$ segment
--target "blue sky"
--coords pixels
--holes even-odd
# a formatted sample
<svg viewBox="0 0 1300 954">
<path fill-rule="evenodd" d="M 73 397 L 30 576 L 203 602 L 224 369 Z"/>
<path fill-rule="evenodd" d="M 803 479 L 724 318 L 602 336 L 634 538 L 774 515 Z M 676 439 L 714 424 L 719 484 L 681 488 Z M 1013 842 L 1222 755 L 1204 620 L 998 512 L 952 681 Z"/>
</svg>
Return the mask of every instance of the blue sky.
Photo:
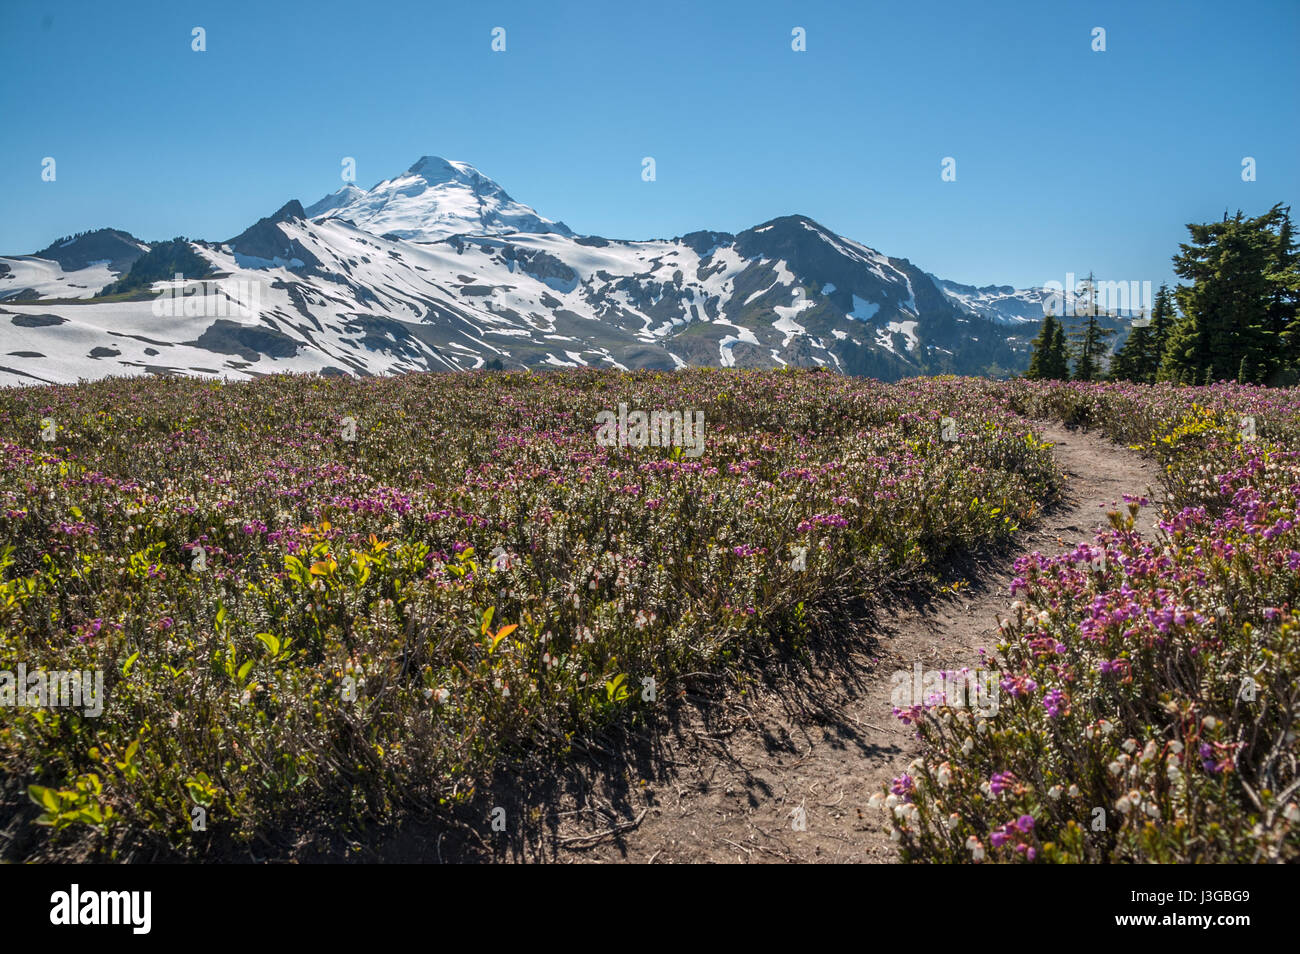
<svg viewBox="0 0 1300 954">
<path fill-rule="evenodd" d="M 0 19 L 0 254 L 31 253 L 61 234 L 113 225 L 150 240 L 175 236 L 225 240 L 292 197 L 309 203 L 340 186 L 340 159 L 356 157 L 358 186 L 368 187 L 430 153 L 470 161 L 522 201 L 582 232 L 621 238 L 667 237 L 702 228 L 737 231 L 778 215 L 801 212 L 854 239 L 958 282 L 1035 285 L 1091 269 L 1106 280 L 1166 280 L 1186 223 L 1300 200 L 1300 4 L 1297 0 L 925 3 L 802 2 L 407 2 L 43 2 L 6 0 Z M 956 158 L 956 182 L 940 181 L 942 158 Z M 506 28 L 506 52 L 491 52 L 491 30 Z M 206 29 L 207 52 L 190 50 L 194 26 Z M 45 156 L 57 159 L 57 181 L 40 180 Z M 1240 178 L 1244 156 L 1257 160 L 1257 182 Z M 792 28 L 806 29 L 807 52 L 791 50 Z M 640 179 L 644 156 L 656 159 L 657 181 Z M 1106 29 L 1106 52 L 1091 50 L 1093 27 Z"/>
</svg>

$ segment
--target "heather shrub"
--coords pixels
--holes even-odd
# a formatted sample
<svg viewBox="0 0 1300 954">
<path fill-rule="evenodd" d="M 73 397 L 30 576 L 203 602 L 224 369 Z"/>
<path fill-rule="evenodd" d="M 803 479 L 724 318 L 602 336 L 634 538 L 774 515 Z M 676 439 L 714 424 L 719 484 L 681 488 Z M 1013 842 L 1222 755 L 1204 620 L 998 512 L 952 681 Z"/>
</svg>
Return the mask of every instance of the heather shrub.
<svg viewBox="0 0 1300 954">
<path fill-rule="evenodd" d="M 1003 621 L 993 663 L 1000 671 L 1001 703 L 995 716 L 984 720 L 939 701 L 899 713 L 917 728 L 927 754 L 873 799 L 892 813 L 894 835 L 907 860 L 953 861 L 1228 862 L 1293 861 L 1300 857 L 1300 780 L 1297 776 L 1300 650 L 1300 530 L 1296 529 L 1300 452 L 1242 429 L 1241 417 L 1252 415 L 1265 434 L 1294 435 L 1296 394 L 1247 388 L 1188 389 L 1069 385 L 1018 387 L 1010 394 L 1010 404 L 1037 416 L 1086 413 L 1095 425 L 1154 454 L 1164 466 L 1169 503 L 1154 539 L 1142 539 L 1133 522 L 1145 500 L 1132 500 L 1093 541 L 1054 559 L 1035 553 L 1017 562 L 1012 616 Z"/>
</svg>

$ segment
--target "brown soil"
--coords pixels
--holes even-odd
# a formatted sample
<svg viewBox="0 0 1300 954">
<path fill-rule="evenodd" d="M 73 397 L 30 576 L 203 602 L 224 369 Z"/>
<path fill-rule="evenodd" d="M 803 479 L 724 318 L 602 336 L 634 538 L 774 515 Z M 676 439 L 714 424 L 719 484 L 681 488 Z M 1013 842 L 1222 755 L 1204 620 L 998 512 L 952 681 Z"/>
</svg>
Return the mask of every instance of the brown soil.
<svg viewBox="0 0 1300 954">
<path fill-rule="evenodd" d="M 1037 550 L 1050 555 L 1088 540 L 1127 493 L 1155 497 L 1159 474 L 1154 464 L 1098 435 L 1043 422 L 1041 429 L 1067 478 L 1064 501 L 1018 538 L 1016 547 L 955 566 L 953 578 L 968 581 L 958 594 L 910 603 L 893 600 L 865 632 L 806 672 L 781 678 L 773 685 L 715 693 L 712 699 L 687 698 L 649 732 L 628 739 L 623 745 L 592 750 L 577 764 L 501 782 L 487 801 L 505 807 L 505 832 L 494 832 L 488 818 L 474 817 L 460 833 L 407 830 L 351 855 L 356 860 L 423 861 L 478 860 L 576 862 L 891 862 L 897 860 L 882 813 L 867 807 L 868 798 L 920 754 L 915 734 L 892 716 L 890 676 L 919 662 L 927 670 L 979 666 L 978 648 L 993 649 L 998 619 L 1009 612 L 1011 568 L 1016 556 Z M 1151 532 L 1158 507 L 1153 504 L 1139 514 L 1139 529 Z"/>
</svg>

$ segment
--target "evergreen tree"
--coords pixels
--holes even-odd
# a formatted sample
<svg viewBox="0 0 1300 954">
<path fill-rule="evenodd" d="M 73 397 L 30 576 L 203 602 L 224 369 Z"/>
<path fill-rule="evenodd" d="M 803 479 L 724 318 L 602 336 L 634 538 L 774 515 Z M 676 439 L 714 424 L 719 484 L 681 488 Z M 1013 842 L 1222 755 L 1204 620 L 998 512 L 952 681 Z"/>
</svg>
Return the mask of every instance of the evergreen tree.
<svg viewBox="0 0 1300 954">
<path fill-rule="evenodd" d="M 1098 323 L 1095 281 L 1091 273 L 1082 288 L 1084 302 L 1080 305 L 1079 296 L 1075 298 L 1075 314 L 1085 320 L 1070 335 L 1072 346 L 1070 350 L 1074 361 L 1074 380 L 1083 381 L 1099 380 L 1104 370 L 1103 363 L 1109 351 L 1107 339 L 1115 333 L 1114 329 L 1104 328 Z"/>
<path fill-rule="evenodd" d="M 1109 376 L 1111 380 L 1121 380 L 1148 383 L 1147 370 L 1154 360 L 1155 350 L 1155 337 L 1149 323 L 1151 319 L 1144 319 L 1140 322 L 1135 322 L 1128 338 L 1112 359 Z"/>
<path fill-rule="evenodd" d="M 1032 343 L 1032 352 L 1029 366 L 1024 376 L 1029 379 L 1050 380 L 1069 380 L 1069 361 L 1063 324 L 1055 317 L 1054 310 L 1049 307 L 1038 335 Z"/>
<path fill-rule="evenodd" d="M 1175 308 L 1173 292 L 1163 282 L 1155 297 L 1151 314 L 1152 346 L 1151 360 L 1147 370 L 1149 375 L 1147 379 L 1151 384 L 1157 380 L 1160 365 L 1168 344 L 1170 333 L 1177 315 Z"/>
<path fill-rule="evenodd" d="M 1154 383 L 1157 379 L 1161 362 L 1175 315 L 1173 296 L 1167 285 L 1162 285 L 1155 297 L 1150 314 L 1133 323 L 1133 328 L 1128 338 L 1112 360 L 1110 375 L 1111 380 L 1125 380 L 1143 383 Z"/>
<path fill-rule="evenodd" d="M 1280 214 L 1274 264 L 1267 277 L 1273 291 L 1268 308 L 1266 327 L 1277 336 L 1276 364 L 1263 380 L 1267 383 L 1280 384 L 1295 384 L 1300 376 L 1300 247 L 1294 235 L 1289 206 L 1283 207 L 1279 205 L 1274 207 Z"/>
<path fill-rule="evenodd" d="M 1073 380 L 1091 382 L 1097 378 L 1099 366 L 1097 350 L 1096 320 L 1095 315 L 1087 315 L 1083 329 L 1072 333 L 1072 356 L 1074 361 Z"/>
<path fill-rule="evenodd" d="M 1192 282 L 1176 291 L 1182 315 L 1171 327 L 1160 369 L 1160 378 L 1186 384 L 1237 378 L 1244 362 L 1258 380 L 1269 380 L 1296 365 L 1297 336 L 1286 335 L 1298 319 L 1297 306 L 1300 296 L 1296 248 L 1288 207 L 1278 204 L 1261 216 L 1247 219 L 1241 211 L 1216 223 L 1187 225 L 1191 239 L 1173 260 L 1176 273 Z"/>
<path fill-rule="evenodd" d="M 1070 373 L 1068 349 L 1064 327 L 1058 320 L 1055 325 L 1050 348 L 1047 366 L 1048 378 L 1055 380 L 1069 380 Z"/>
<path fill-rule="evenodd" d="M 1038 335 L 1031 343 L 1032 350 L 1029 365 L 1024 376 L 1029 379 L 1036 380 L 1051 379 L 1047 369 L 1050 362 L 1050 352 L 1058 323 L 1050 308 L 1045 316 Z"/>
</svg>

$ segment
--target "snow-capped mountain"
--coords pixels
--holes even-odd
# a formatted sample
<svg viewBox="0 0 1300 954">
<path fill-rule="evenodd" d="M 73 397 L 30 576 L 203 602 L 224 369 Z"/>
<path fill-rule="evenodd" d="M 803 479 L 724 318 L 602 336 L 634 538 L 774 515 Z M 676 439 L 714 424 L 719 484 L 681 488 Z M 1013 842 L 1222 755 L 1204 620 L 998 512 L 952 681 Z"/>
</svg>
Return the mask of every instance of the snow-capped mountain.
<svg viewBox="0 0 1300 954">
<path fill-rule="evenodd" d="M 500 234 L 516 232 L 573 234 L 565 224 L 540 217 L 534 210 L 513 200 L 500 186 L 467 163 L 447 160 L 436 156 L 424 156 L 397 178 L 382 181 L 367 192 L 349 184 L 305 209 L 307 218 L 344 218 L 363 230 L 383 236 L 420 242 L 437 241 L 453 234 Z"/>
<path fill-rule="evenodd" d="M 1045 316 L 1044 303 L 1052 298 L 1052 292 L 1044 288 L 1016 289 L 1011 286 L 994 286 L 975 287 L 941 279 L 933 275 L 929 275 L 943 294 L 959 306 L 998 323 L 1012 326 L 1028 323 L 1038 326 Z"/>
<path fill-rule="evenodd" d="M 134 262 L 111 299 L 73 303 L 45 293 L 33 301 L 0 300 L 0 384 L 72 381 L 115 374 L 170 373 L 248 377 L 281 371 L 363 374 L 484 367 L 592 366 L 634 368 L 823 366 L 839 372 L 891 378 L 924 373 L 1000 373 L 1024 368 L 1037 322 L 1011 323 L 962 299 L 961 287 L 938 281 L 907 261 L 844 238 L 803 215 L 784 216 L 739 233 L 697 232 L 665 240 L 627 241 L 580 235 L 518 203 L 470 165 L 426 156 L 405 173 L 367 191 L 349 186 L 305 209 L 295 200 L 225 242 L 161 243 Z M 66 273 L 65 282 L 101 280 L 87 269 Z"/>
</svg>

